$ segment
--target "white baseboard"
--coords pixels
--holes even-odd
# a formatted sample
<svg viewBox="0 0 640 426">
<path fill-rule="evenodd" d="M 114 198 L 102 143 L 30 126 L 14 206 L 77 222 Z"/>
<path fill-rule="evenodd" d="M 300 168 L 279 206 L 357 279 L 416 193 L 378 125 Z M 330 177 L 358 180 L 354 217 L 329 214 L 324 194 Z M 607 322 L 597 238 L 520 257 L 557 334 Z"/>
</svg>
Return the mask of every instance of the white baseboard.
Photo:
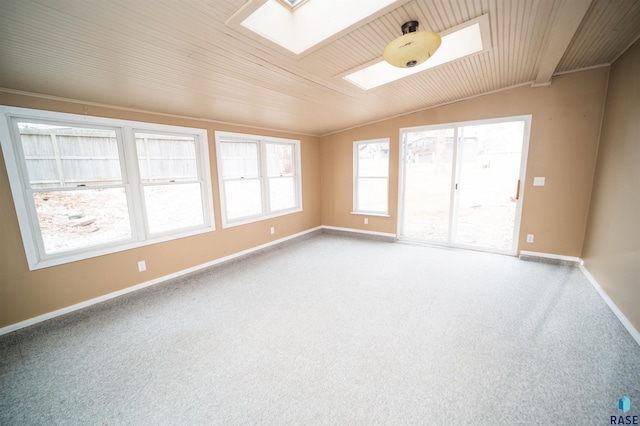
<svg viewBox="0 0 640 426">
<path fill-rule="evenodd" d="M 322 229 L 325 229 L 337 231 L 351 233 L 356 233 L 368 235 L 372 235 L 379 236 L 383 237 L 396 238 L 396 234 L 373 231 L 362 230 L 353 228 L 346 228 L 330 226 L 322 226 Z"/>
<path fill-rule="evenodd" d="M 543 258 L 550 259 L 558 260 L 562 261 L 575 262 L 578 264 L 582 264 L 582 260 L 578 257 L 561 255 L 546 253 L 540 252 L 536 252 L 521 250 L 520 252 L 520 256 L 527 256 Z"/>
<path fill-rule="evenodd" d="M 610 308 L 619 320 L 639 345 L 640 345 L 640 332 L 636 329 L 607 294 L 598 283 L 585 267 L 581 264 L 579 267 L 585 276 L 593 286 Z"/>
<path fill-rule="evenodd" d="M 32 318 L 7 326 L 0 328 L 0 336 L 47 320 L 63 315 L 130 293 L 194 272 L 251 254 L 322 229 L 387 237 L 396 238 L 396 234 L 328 226 L 320 226 L 295 234 L 221 258 L 148 281 L 114 292 Z M 640 346 L 640 334 L 615 304 L 583 265 L 580 258 L 567 256 L 525 251 L 521 251 L 520 255 L 534 256 L 553 259 L 578 262 L 580 269 L 593 286 L 634 339 Z"/>
<path fill-rule="evenodd" d="M 151 280 L 114 292 L 85 301 L 60 309 L 4 327 L 0 328 L 0 336 L 44 321 L 79 310 L 114 298 L 121 296 L 188 274 L 213 266 L 233 260 L 268 248 L 322 229 L 322 226 L 314 228 L 292 235 L 221 258 L 167 275 Z"/>
</svg>

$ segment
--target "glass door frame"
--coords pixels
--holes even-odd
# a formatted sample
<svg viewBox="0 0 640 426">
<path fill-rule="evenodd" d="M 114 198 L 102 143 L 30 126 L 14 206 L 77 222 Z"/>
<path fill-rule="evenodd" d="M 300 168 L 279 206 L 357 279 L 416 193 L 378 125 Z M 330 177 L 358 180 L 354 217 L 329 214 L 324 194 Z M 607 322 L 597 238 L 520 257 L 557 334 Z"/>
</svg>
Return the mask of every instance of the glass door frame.
<svg viewBox="0 0 640 426">
<path fill-rule="evenodd" d="M 434 245 L 466 249 L 517 256 L 523 203 L 527 161 L 528 155 L 532 115 L 519 115 L 486 119 L 409 127 L 399 129 L 398 209 L 397 234 L 399 241 L 417 242 Z M 452 242 L 457 219 L 456 213 L 458 198 L 456 194 L 456 184 L 460 182 L 461 168 L 461 157 L 458 152 L 460 127 L 494 124 L 514 121 L 524 121 L 524 127 L 520 164 L 519 183 L 517 190 L 518 197 L 516 201 L 516 208 L 511 249 L 500 249 L 477 246 Z M 406 152 L 406 134 L 411 132 L 441 130 L 453 127 L 454 137 L 450 197 L 448 237 L 445 242 L 417 239 L 403 236 L 405 206 L 406 172 L 405 162 Z"/>
</svg>

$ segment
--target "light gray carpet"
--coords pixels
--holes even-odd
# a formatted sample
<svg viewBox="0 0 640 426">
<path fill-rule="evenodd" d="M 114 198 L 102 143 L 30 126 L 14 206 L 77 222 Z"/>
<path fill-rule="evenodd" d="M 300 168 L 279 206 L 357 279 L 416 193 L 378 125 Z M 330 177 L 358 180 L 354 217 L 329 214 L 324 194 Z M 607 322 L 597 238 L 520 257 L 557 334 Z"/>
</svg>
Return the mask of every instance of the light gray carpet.
<svg viewBox="0 0 640 426">
<path fill-rule="evenodd" d="M 521 424 L 609 424 L 610 416 L 620 415 L 616 400 L 625 395 L 631 398 L 631 414 L 640 414 L 640 348 L 577 268 L 521 261 L 512 257 L 324 235 L 156 287 L 0 338 L 0 425 L 70 425 L 321 424 L 350 425 L 457 424 L 478 425 Z"/>
</svg>

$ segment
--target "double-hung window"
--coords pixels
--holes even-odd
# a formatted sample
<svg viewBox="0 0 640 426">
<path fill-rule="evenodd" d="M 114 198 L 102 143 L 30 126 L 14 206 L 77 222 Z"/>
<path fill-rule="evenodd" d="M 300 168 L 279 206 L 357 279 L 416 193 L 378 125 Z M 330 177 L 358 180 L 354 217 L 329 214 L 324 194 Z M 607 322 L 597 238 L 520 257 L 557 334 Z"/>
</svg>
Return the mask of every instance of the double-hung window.
<svg viewBox="0 0 640 426">
<path fill-rule="evenodd" d="M 360 213 L 386 215 L 388 214 L 388 190 L 389 168 L 389 139 L 377 139 L 373 140 L 358 141 L 354 142 L 354 164 L 353 168 L 354 172 L 353 199 L 354 209 L 354 213 Z"/>
<path fill-rule="evenodd" d="M 30 270 L 42 268 L 213 230 L 214 226 L 206 130 L 195 129 L 8 107 L 0 107 L 4 119 L 0 125 L 0 138 Z"/>
<path fill-rule="evenodd" d="M 300 156 L 300 141 L 280 138 L 224 132 L 216 132 L 216 140 L 223 227 L 238 225 L 301 211 L 302 206 Z"/>
<path fill-rule="evenodd" d="M 156 234 L 173 231 L 177 228 L 197 227 L 203 225 L 204 221 L 203 196 L 203 185 L 198 165 L 198 142 L 196 135 L 182 134 L 170 134 L 144 131 L 136 131 L 135 136 L 140 179 L 144 197 L 145 215 L 149 234 Z"/>
</svg>

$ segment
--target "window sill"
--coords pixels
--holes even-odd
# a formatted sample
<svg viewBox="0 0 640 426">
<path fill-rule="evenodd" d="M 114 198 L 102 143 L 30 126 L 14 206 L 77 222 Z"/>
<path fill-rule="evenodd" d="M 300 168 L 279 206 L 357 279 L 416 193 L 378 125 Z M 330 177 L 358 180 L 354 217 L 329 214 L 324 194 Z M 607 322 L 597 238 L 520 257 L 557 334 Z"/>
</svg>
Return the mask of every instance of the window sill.
<svg viewBox="0 0 640 426">
<path fill-rule="evenodd" d="M 97 257 L 113 254 L 146 246 L 175 240 L 215 231 L 215 226 L 209 226 L 179 233 L 161 235 L 147 240 L 137 241 L 130 240 L 118 241 L 99 246 L 90 247 L 69 252 L 63 252 L 50 255 L 43 259 L 39 259 L 33 263 L 29 262 L 29 270 L 32 271 Z"/>
<path fill-rule="evenodd" d="M 392 217 L 388 214 L 381 213 L 361 212 L 350 212 L 350 214 L 355 215 L 371 216 L 378 217 L 384 217 L 388 218 Z"/>
<path fill-rule="evenodd" d="M 300 207 L 297 207 L 293 209 L 279 211 L 268 215 L 263 215 L 240 219 L 236 221 L 228 222 L 223 219 L 222 228 L 224 229 L 232 227 L 239 226 L 262 221 L 278 217 L 301 212 L 304 210 Z"/>
</svg>

